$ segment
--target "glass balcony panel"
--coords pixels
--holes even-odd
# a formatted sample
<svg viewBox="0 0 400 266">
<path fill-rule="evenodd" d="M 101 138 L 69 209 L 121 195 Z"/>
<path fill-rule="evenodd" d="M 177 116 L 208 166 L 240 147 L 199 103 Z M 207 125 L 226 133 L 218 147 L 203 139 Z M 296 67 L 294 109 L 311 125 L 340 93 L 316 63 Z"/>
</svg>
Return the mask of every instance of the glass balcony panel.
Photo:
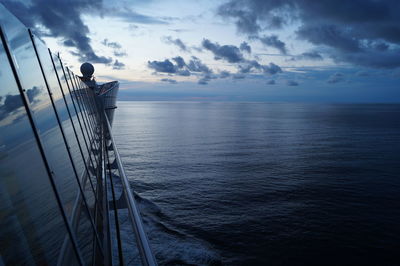
<svg viewBox="0 0 400 266">
<path fill-rule="evenodd" d="M 11 265 L 54 265 L 58 263 L 68 265 L 78 265 L 77 256 L 72 247 L 64 220 L 58 204 L 29 120 L 13 74 L 3 47 L 0 41 L 0 85 L 0 143 L 0 240 L 0 264 Z M 0 24 L 5 16 L 3 8 L 0 4 Z M 59 261 L 64 253 L 69 255 Z"/>
<path fill-rule="evenodd" d="M 57 77 L 48 49 L 39 39 L 35 37 L 35 43 L 50 90 L 52 94 L 53 101 L 57 110 L 71 153 L 78 175 L 90 209 L 94 211 L 94 205 L 95 201 L 94 192 L 86 173 L 84 159 L 81 154 L 68 112 L 58 81 Z"/>
<path fill-rule="evenodd" d="M 31 40 L 26 28 L 13 16 L 5 9 L 1 17 L 1 22 L 6 21 L 2 26 L 8 41 L 22 86 L 25 91 L 28 98 L 37 130 L 41 138 L 45 155 L 62 202 L 64 210 L 70 223 L 75 224 L 77 218 L 79 222 L 78 228 L 86 224 L 90 224 L 90 220 L 83 216 L 76 215 L 75 211 L 77 205 L 83 204 L 81 195 L 76 178 L 61 132 L 43 77 Z M 77 238 L 86 238 L 86 235 L 76 235 Z M 88 234 L 93 234 L 95 229 L 92 229 Z M 86 247 L 80 246 L 82 250 Z"/>
</svg>

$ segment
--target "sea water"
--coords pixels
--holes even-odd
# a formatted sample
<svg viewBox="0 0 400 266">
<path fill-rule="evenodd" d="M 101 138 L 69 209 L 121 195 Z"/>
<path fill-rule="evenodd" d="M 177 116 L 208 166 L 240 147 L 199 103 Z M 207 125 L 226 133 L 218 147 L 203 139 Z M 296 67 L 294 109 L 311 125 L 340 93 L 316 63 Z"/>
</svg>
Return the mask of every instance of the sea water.
<svg viewBox="0 0 400 266">
<path fill-rule="evenodd" d="M 160 264 L 166 265 L 400 265 L 400 105 L 380 104 L 309 104 L 263 103 L 185 102 L 118 102 L 113 129 L 118 147 L 133 189 L 138 193 L 137 197 L 151 245 Z"/>
</svg>

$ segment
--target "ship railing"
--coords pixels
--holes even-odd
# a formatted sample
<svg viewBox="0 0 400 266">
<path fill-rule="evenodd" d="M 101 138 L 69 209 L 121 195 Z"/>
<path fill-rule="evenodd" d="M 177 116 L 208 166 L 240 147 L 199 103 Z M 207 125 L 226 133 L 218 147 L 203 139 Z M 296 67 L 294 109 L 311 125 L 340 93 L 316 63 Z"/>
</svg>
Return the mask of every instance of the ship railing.
<svg viewBox="0 0 400 266">
<path fill-rule="evenodd" d="M 114 212 L 118 254 L 119 263 L 124 265 L 124 260 L 121 236 L 121 229 L 120 222 L 118 218 L 118 209 L 127 207 L 128 215 L 136 240 L 137 248 L 143 265 L 157 265 L 156 261 L 148 240 L 143 224 L 140 212 L 132 190 L 131 189 L 124 167 L 121 160 L 120 155 L 113 136 L 110 122 L 106 113 L 104 110 L 103 115 L 105 142 L 105 151 L 106 161 L 108 168 L 108 176 L 106 175 L 105 183 L 110 184 L 111 198 L 111 208 Z M 115 179 L 118 175 L 122 188 L 122 194 L 120 199 L 116 200 L 115 185 Z M 111 168 L 117 170 L 117 176 L 112 173 Z M 110 162 L 111 152 L 114 158 L 114 163 Z M 123 204 L 121 204 L 122 196 L 126 199 Z M 121 205 L 125 205 L 122 208 Z"/>
</svg>

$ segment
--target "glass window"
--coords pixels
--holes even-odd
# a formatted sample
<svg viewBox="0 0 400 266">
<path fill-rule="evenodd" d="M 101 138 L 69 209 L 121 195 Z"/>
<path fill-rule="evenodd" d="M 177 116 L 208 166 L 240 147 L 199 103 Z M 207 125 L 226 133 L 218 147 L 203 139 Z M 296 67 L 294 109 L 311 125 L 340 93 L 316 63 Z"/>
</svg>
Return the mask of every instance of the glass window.
<svg viewBox="0 0 400 266">
<path fill-rule="evenodd" d="M 68 254 L 64 259 L 65 264 L 77 264 L 77 257 L 72 248 L 65 224 L 63 219 L 43 161 L 25 108 L 1 42 L 0 43 L 0 133 L 0 247 L 0 257 L 3 264 L 10 265 L 55 265 L 61 256 Z M 4 8 L 0 5 L 0 18 L 3 18 Z M 28 92 L 34 101 L 36 97 L 32 90 Z"/>
<path fill-rule="evenodd" d="M 90 140 L 88 137 L 86 127 L 82 120 L 83 118 L 81 114 L 80 109 L 76 101 L 75 97 L 71 96 L 74 94 L 70 90 L 69 83 L 67 83 L 67 75 L 65 70 L 62 66 L 59 58 L 53 55 L 53 62 L 55 63 L 57 72 L 59 77 L 62 84 L 62 90 L 65 96 L 66 102 L 67 100 L 67 105 L 72 112 L 73 121 L 75 125 L 79 125 L 79 136 L 81 146 L 83 142 L 85 144 L 83 148 L 85 157 L 89 163 L 89 167 L 93 185 L 96 190 L 97 181 L 95 176 L 97 164 L 96 160 L 91 152 L 89 157 L 90 145 Z"/>
<path fill-rule="evenodd" d="M 81 154 L 72 124 L 64 100 L 53 64 L 48 49 L 38 38 L 34 37 L 36 46 L 46 78 L 50 90 L 52 94 L 52 98 L 60 120 L 65 136 L 67 140 L 76 169 L 80 179 L 81 184 L 90 208 L 94 209 L 94 193 L 93 189 L 85 175 L 86 172 L 84 159 Z"/>
<path fill-rule="evenodd" d="M 74 105 L 73 100 L 72 102 L 72 97 L 68 89 L 66 81 L 66 77 L 64 76 L 63 69 L 61 65 L 60 60 L 57 56 L 53 54 L 52 57 L 55 67 L 57 73 L 61 84 L 61 90 L 63 94 L 69 110 L 71 115 L 72 120 L 77 132 L 78 136 L 78 140 L 82 148 L 85 159 L 87 160 L 88 156 L 88 151 L 86 143 L 87 140 L 84 137 L 84 126 L 80 124 L 80 121 L 76 111 L 78 111 Z"/>
<path fill-rule="evenodd" d="M 82 101 L 83 103 L 82 96 L 80 90 L 76 89 L 76 85 L 72 80 L 70 71 L 68 68 L 65 69 L 67 80 L 67 81 L 70 85 L 72 98 L 79 111 L 77 112 L 82 116 L 80 116 L 84 126 L 86 130 L 86 136 L 88 140 L 88 143 L 90 154 L 96 162 L 99 162 L 100 160 L 98 152 L 97 153 L 98 148 L 96 145 L 94 138 L 94 132 L 88 120 L 87 114 L 84 107 L 83 106 Z"/>
<path fill-rule="evenodd" d="M 1 21 L 7 21 L 2 26 L 9 41 L 10 49 L 13 55 L 14 63 L 17 67 L 18 74 L 23 88 L 29 101 L 32 112 L 35 125 L 42 141 L 44 152 L 63 205 L 63 208 L 75 232 L 77 232 L 78 228 L 91 222 L 85 215 L 78 215 L 83 203 L 76 176 L 73 170 L 72 164 L 68 156 L 66 146 L 63 140 L 61 132 L 38 62 L 31 40 L 26 28 L 12 15 L 5 11 Z M 95 229 L 85 231 L 86 235 L 77 234 L 76 236 L 79 242 L 80 238 L 91 239 Z M 83 257 L 86 263 L 91 263 L 92 256 Z M 79 246 L 82 251 L 87 247 Z"/>
</svg>

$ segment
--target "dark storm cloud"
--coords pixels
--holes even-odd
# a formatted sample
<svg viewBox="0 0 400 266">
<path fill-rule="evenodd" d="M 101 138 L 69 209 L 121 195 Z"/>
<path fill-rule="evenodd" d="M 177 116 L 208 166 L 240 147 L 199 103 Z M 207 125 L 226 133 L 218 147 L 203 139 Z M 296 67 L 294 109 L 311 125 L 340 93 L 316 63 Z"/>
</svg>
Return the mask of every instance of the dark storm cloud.
<svg viewBox="0 0 400 266">
<path fill-rule="evenodd" d="M 327 83 L 334 84 L 340 82 L 344 80 L 344 75 L 341 73 L 335 73 L 331 75 L 327 81 Z"/>
<path fill-rule="evenodd" d="M 271 36 L 255 37 L 251 37 L 260 40 L 260 42 L 266 46 L 271 47 L 272 47 L 278 50 L 283 54 L 287 54 L 286 44 L 283 41 L 279 40 L 278 36 L 274 35 L 269 35 Z"/>
<path fill-rule="evenodd" d="M 300 84 L 297 82 L 292 80 L 288 80 L 290 81 L 287 81 L 287 85 L 290 86 L 297 86 Z"/>
<path fill-rule="evenodd" d="M 247 42 L 243 42 L 239 45 L 241 46 L 239 47 L 241 51 L 244 51 L 250 54 L 251 52 L 251 47 Z"/>
<path fill-rule="evenodd" d="M 177 84 L 178 82 L 177 81 L 173 79 L 164 78 L 159 81 L 166 82 L 167 82 L 171 84 Z"/>
<path fill-rule="evenodd" d="M 117 60 L 116 59 L 113 65 L 112 64 L 113 68 L 113 69 L 118 70 L 126 69 L 125 68 L 125 64 Z"/>
<path fill-rule="evenodd" d="M 189 51 L 189 49 L 186 44 L 182 43 L 184 42 L 178 38 L 177 39 L 173 39 L 171 36 L 167 36 L 163 38 L 163 41 L 168 44 L 172 44 L 178 47 L 179 47 L 180 50 L 187 52 Z"/>
<path fill-rule="evenodd" d="M 241 53 L 239 48 L 233 45 L 222 45 L 222 46 L 217 43 L 214 43 L 207 39 L 203 39 L 202 43 L 202 47 L 210 51 L 214 54 L 214 58 L 217 60 L 223 59 L 230 63 L 235 63 L 240 62 L 244 60 L 243 54 Z"/>
<path fill-rule="evenodd" d="M 400 66 L 400 17 L 398 13 L 400 9 L 400 0 L 384 0 L 380 1 L 370 0 L 325 0 L 321 1 L 307 0 L 231 0 L 219 7 L 218 14 L 235 22 L 238 31 L 247 35 L 260 37 L 265 28 L 281 28 L 287 25 L 301 25 L 296 34 L 300 38 L 318 46 L 324 46 L 327 54 L 338 62 L 347 62 L 363 66 L 381 68 L 395 68 Z"/>
</svg>

